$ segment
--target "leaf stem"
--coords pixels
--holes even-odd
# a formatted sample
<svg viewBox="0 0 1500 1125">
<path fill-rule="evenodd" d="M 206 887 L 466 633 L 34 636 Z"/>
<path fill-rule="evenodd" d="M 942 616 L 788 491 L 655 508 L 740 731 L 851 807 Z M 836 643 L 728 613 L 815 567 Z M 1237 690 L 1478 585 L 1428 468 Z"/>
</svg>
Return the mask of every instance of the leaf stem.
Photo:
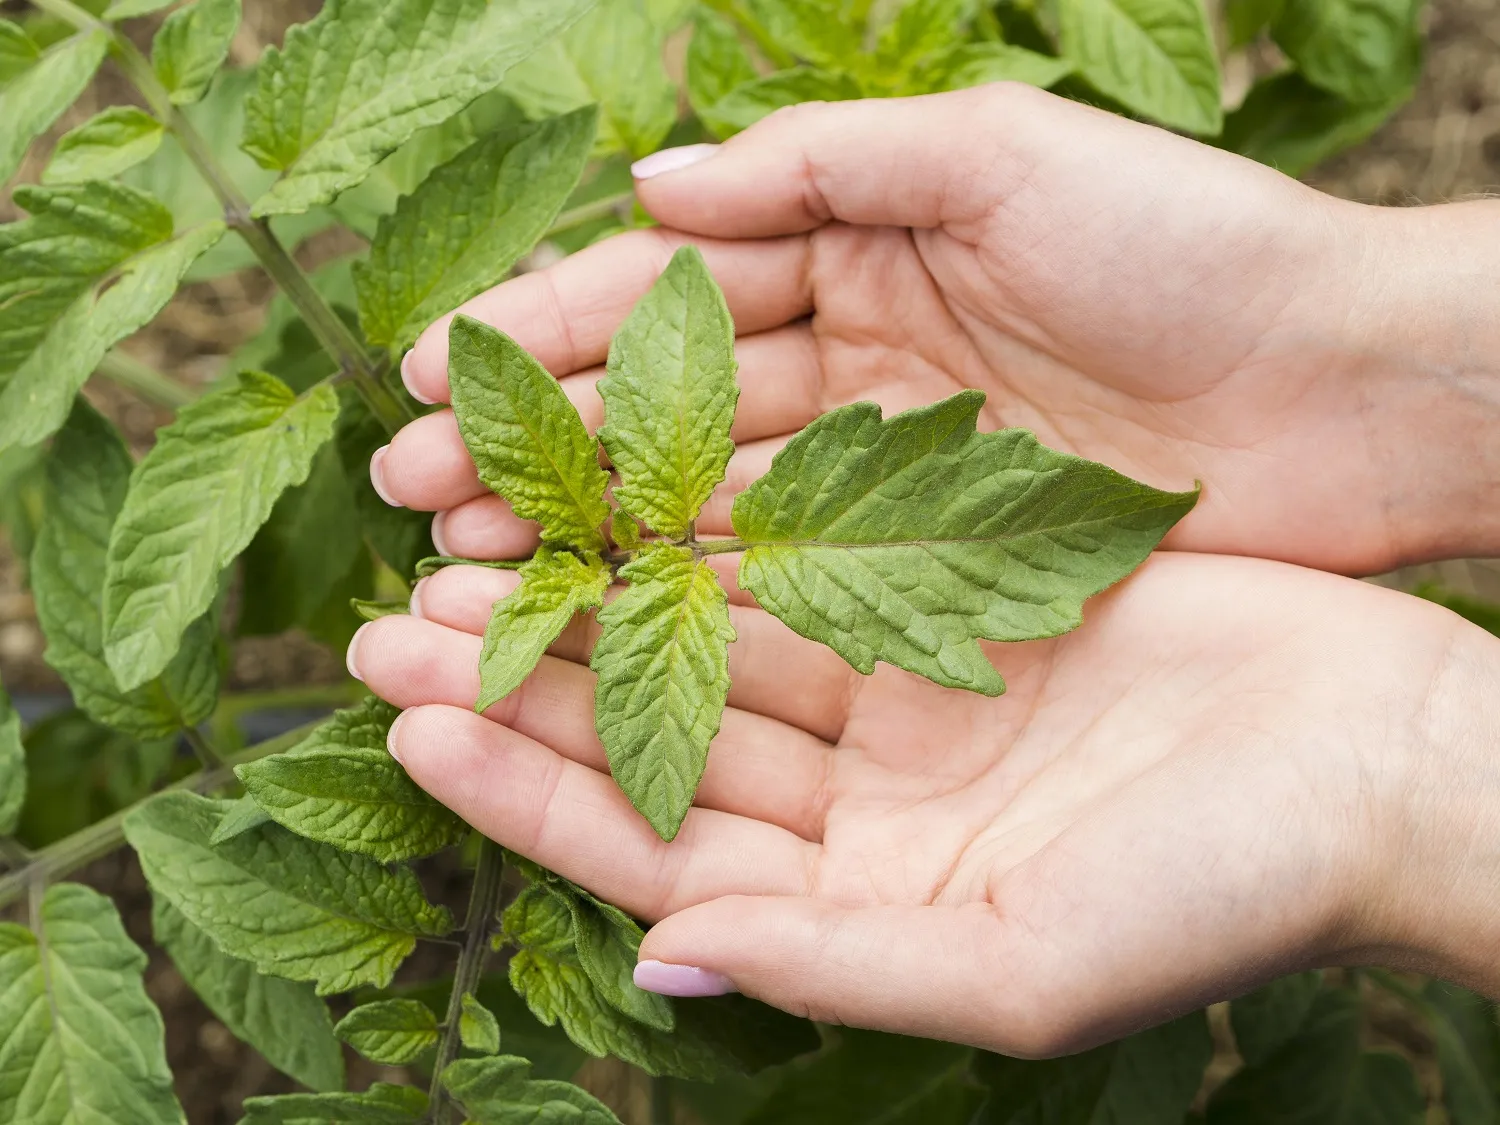
<svg viewBox="0 0 1500 1125">
<path fill-rule="evenodd" d="M 796 61 L 794 56 L 777 42 L 766 27 L 747 10 L 741 0 L 705 0 L 707 6 L 737 23 L 745 33 L 750 36 L 766 59 L 777 69 L 784 69 L 793 66 Z"/>
<path fill-rule="evenodd" d="M 105 355 L 95 370 L 95 374 L 111 381 L 152 403 L 175 410 L 195 400 L 200 395 L 197 389 L 178 382 L 119 348 L 115 348 Z"/>
<path fill-rule="evenodd" d="M 221 756 L 199 729 L 190 726 L 183 729 L 183 737 L 198 758 L 204 770 L 209 771 L 218 770 L 224 766 L 224 762 Z"/>
<path fill-rule="evenodd" d="M 711 555 L 742 552 L 750 548 L 752 544 L 743 539 L 737 538 L 719 540 L 697 541 L 691 544 L 695 557 L 701 557 Z"/>
<path fill-rule="evenodd" d="M 633 190 L 604 197 L 598 200 L 582 204 L 562 212 L 544 236 L 544 240 L 597 220 L 618 215 L 619 210 L 622 206 L 634 202 L 635 194 Z"/>
<path fill-rule="evenodd" d="M 0 857 L 10 868 L 17 869 L 24 867 L 30 861 L 33 853 L 13 837 L 9 836 L 0 836 Z"/>
</svg>

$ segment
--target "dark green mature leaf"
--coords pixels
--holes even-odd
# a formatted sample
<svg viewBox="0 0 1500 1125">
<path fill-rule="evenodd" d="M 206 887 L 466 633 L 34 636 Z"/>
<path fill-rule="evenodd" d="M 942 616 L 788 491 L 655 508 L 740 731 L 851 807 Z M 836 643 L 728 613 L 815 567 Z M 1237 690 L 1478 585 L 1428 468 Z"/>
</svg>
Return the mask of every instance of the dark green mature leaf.
<svg viewBox="0 0 1500 1125">
<path fill-rule="evenodd" d="M 1252 43 L 1262 32 L 1266 31 L 1282 10 L 1286 0 L 1227 0 L 1225 7 L 1225 20 L 1229 34 L 1229 44 L 1232 49 L 1242 48 Z"/>
<path fill-rule="evenodd" d="M 544 547 L 518 569 L 523 582 L 514 592 L 495 603 L 484 637 L 480 660 L 481 690 L 474 709 L 480 714 L 515 690 L 528 677 L 547 650 L 577 614 L 601 606 L 612 579 L 610 570 L 597 555 L 589 553 L 585 558 Z"/>
<path fill-rule="evenodd" d="M 449 1066 L 442 1074 L 444 1087 L 464 1106 L 473 1125 L 619 1125 L 615 1114 L 591 1095 L 570 1083 L 530 1078 L 531 1064 L 526 1059 L 511 1056 L 489 1059 L 460 1061 Z"/>
<path fill-rule="evenodd" d="M 0 83 L 7 83 L 37 63 L 42 58 L 42 49 L 21 26 L 10 20 L 0 18 Z"/>
<path fill-rule="evenodd" d="M 1269 1121 L 1300 1125 L 1416 1125 L 1425 1120 L 1426 1102 L 1409 1063 L 1395 1052 L 1362 1050 L 1360 1037 L 1362 1018 L 1360 998 L 1352 991 L 1322 991 L 1300 1033 L 1260 1066 L 1248 1067 L 1232 1076 L 1210 1099 L 1206 1116 L 1207 1125 L 1262 1125 Z"/>
<path fill-rule="evenodd" d="M 77 883 L 51 886 L 41 902 L 39 934 L 11 924 L 0 924 L 0 1093 L 0 1120 L 28 1125 L 72 1125 L 84 1122 L 128 1122 L 132 1125 L 180 1125 L 186 1120 L 175 1096 L 165 1054 L 163 1020 L 143 988 L 147 956 L 130 940 L 111 901 Z"/>
<path fill-rule="evenodd" d="M 318 449 L 332 434 L 338 408 L 335 390 L 324 384 L 297 398 L 281 381 L 262 373 L 246 372 L 181 410 L 134 472 L 129 491 L 111 537 L 104 600 L 106 653 L 109 665 L 123 689 L 135 687 L 159 673 L 175 655 L 184 628 L 207 609 L 217 593 L 220 572 L 248 545 L 282 493 L 306 479 Z"/>
<path fill-rule="evenodd" d="M 225 59 L 241 18 L 241 0 L 195 0 L 190 4 L 175 11 L 165 20 L 153 41 L 151 61 L 156 74 L 175 104 L 190 104 L 202 98 Z"/>
<path fill-rule="evenodd" d="M 237 766 L 236 773 L 250 795 L 278 823 L 304 837 L 389 863 L 431 854 L 462 842 L 469 832 L 465 823 L 414 784 L 386 749 L 387 733 L 399 710 L 371 696 L 358 706 L 339 712 L 291 751 Z"/>
<path fill-rule="evenodd" d="M 518 517 L 540 522 L 543 541 L 599 551 L 604 546 L 600 528 L 611 514 L 603 495 L 609 478 L 597 461 L 597 446 L 556 380 L 509 336 L 461 314 L 453 319 L 450 330 L 450 388 L 459 428 L 483 484 L 507 499 Z"/>
<path fill-rule="evenodd" d="M 389 505 L 375 492 L 370 480 L 369 465 L 374 452 L 390 440 L 389 432 L 356 394 L 344 393 L 337 430 L 337 446 L 348 484 L 352 488 L 355 508 L 370 546 L 391 569 L 404 578 L 410 577 L 421 560 L 435 554 L 430 532 L 432 514 Z"/>
<path fill-rule="evenodd" d="M 353 267 L 362 324 L 368 341 L 400 353 L 409 347 L 429 324 L 477 293 L 499 282 L 545 234 L 577 185 L 588 158 L 597 126 L 597 111 L 588 107 L 541 123 L 489 134 L 434 171 L 414 193 L 402 199 L 393 214 L 381 220 L 368 259 Z"/>
<path fill-rule="evenodd" d="M 22 738 L 21 720 L 2 684 L 0 684 L 0 836 L 14 835 L 26 796 L 27 780 L 25 753 Z"/>
<path fill-rule="evenodd" d="M 1229 1011 L 1237 1049 L 1246 1063 L 1253 1066 L 1263 1063 L 1296 1035 L 1304 1024 L 1322 986 L 1322 973 L 1313 971 L 1282 978 L 1234 1001 Z"/>
<path fill-rule="evenodd" d="M 501 82 L 510 68 L 578 19 L 596 0 L 510 0 L 504 4 L 477 0 L 333 0 L 311 22 L 291 28 L 281 49 L 270 48 L 259 63 L 259 86 L 246 107 L 245 148 L 266 167 L 284 170 L 281 178 L 254 206 L 259 216 L 306 211 L 362 181 L 377 162 L 422 128 L 440 123 Z"/>
<path fill-rule="evenodd" d="M 1412 86 L 1396 89 L 1389 103 L 1358 107 L 1314 86 L 1296 72 L 1287 72 L 1258 82 L 1238 109 L 1228 115 L 1223 133 L 1216 143 L 1222 147 L 1276 168 L 1290 176 L 1297 176 L 1371 136 L 1415 92 Z"/>
<path fill-rule="evenodd" d="M 313 1090 L 326 1091 L 340 1090 L 344 1083 L 344 1063 L 327 1007 L 310 986 L 260 974 L 249 963 L 223 955 L 203 931 L 194 926 L 162 897 L 153 895 L 153 932 L 156 943 L 164 947 L 187 983 L 225 1027 L 264 1056 L 271 1065 Z"/>
<path fill-rule="evenodd" d="M 919 81 L 926 90 L 955 90 L 1000 81 L 1017 81 L 1045 89 L 1053 86 L 1073 72 L 1073 64 L 1067 60 L 1039 53 L 1005 43 L 994 42 L 972 44 L 959 47 L 935 60 L 930 68 L 919 76 Z"/>
<path fill-rule="evenodd" d="M 45 52 L 41 58 L 0 90 L 0 184 L 9 179 L 18 169 L 30 143 L 48 129 L 85 89 L 102 61 L 108 45 L 108 33 L 101 29 L 78 34 Z"/>
<path fill-rule="evenodd" d="M 466 1049 L 488 1055 L 497 1055 L 501 1048 L 501 1030 L 496 1016 L 471 993 L 465 993 L 461 998 L 460 1033 L 461 1043 Z"/>
<path fill-rule="evenodd" d="M 232 804 L 179 791 L 165 794 L 131 812 L 125 823 L 126 838 L 138 853 L 150 885 L 228 955 L 252 962 L 262 972 L 297 980 L 315 981 L 322 996 L 369 984 L 383 988 L 421 936 L 442 936 L 453 928 L 448 910 L 428 904 L 414 875 L 406 868 L 389 869 L 366 857 L 353 855 L 301 838 L 275 825 L 265 825 L 217 845 L 209 843 L 219 820 Z"/>
<path fill-rule="evenodd" d="M 1162 493 L 1094 463 L 1048 449 L 1023 429 L 980 434 L 974 428 L 985 395 L 971 390 L 883 421 L 878 406 L 863 402 L 825 414 L 800 433 L 775 457 L 771 470 L 736 499 L 732 512 L 736 533 L 751 544 L 740 566 L 740 584 L 797 632 L 832 647 L 860 672 L 869 673 L 884 660 L 942 684 L 997 696 L 1005 687 L 976 640 L 1013 641 L 1060 635 L 1082 622 L 1082 602 L 1131 573 L 1196 501 L 1197 493 Z"/>
<path fill-rule="evenodd" d="M 218 688 L 215 615 L 211 612 L 193 623 L 184 634 L 182 647 L 160 676 L 129 692 L 120 690 L 104 659 L 102 610 L 107 550 L 112 526 L 124 502 L 132 466 L 130 455 L 114 427 L 80 398 L 47 457 L 47 513 L 32 554 L 31 581 L 37 617 L 48 642 L 44 658 L 64 678 L 77 705 L 95 720 L 141 739 L 163 738 L 204 721 L 214 709 Z"/>
<path fill-rule="evenodd" d="M 381 1064 L 399 1066 L 414 1063 L 437 1046 L 440 1036 L 438 1018 L 427 1005 L 416 1000 L 396 999 L 369 1003 L 355 1008 L 333 1029 L 336 1035 L 364 1057 Z"/>
<path fill-rule="evenodd" d="M 734 445 L 729 435 L 740 391 L 735 380 L 734 325 L 723 295 L 696 246 L 679 249 L 650 291 L 638 302 L 611 342 L 606 377 L 597 385 L 605 405 L 605 422 L 598 434 L 620 478 L 612 492 L 623 509 L 668 539 L 681 540 L 690 532 L 702 506 L 723 480 Z"/>
<path fill-rule="evenodd" d="M 619 571 L 630 584 L 623 594 L 597 615 L 603 631 L 590 660 L 596 674 L 596 725 L 616 782 L 664 840 L 674 839 L 690 807 L 705 766 L 710 743 L 718 732 L 729 687 L 727 645 L 735 639 L 726 596 L 711 566 L 684 548 L 662 545 L 647 549 Z"/>
<path fill-rule="evenodd" d="M 821 66 L 837 67 L 856 58 L 861 48 L 862 28 L 843 11 L 848 5 L 838 0 L 746 0 L 746 7 L 759 18 L 774 40 L 802 59 Z"/>
<path fill-rule="evenodd" d="M 294 1094 L 271 1097 L 247 1098 L 244 1103 L 245 1116 L 239 1125 L 415 1125 L 425 1116 L 428 1100 L 425 1092 L 410 1087 L 376 1083 L 363 1093 Z"/>
<path fill-rule="evenodd" d="M 160 146 L 165 128 L 156 118 L 134 106 L 113 106 L 99 113 L 61 137 L 41 178 L 44 184 L 82 183 L 91 180 L 110 178 L 150 157 Z"/>
<path fill-rule="evenodd" d="M 1493 1125 L 1500 1117 L 1500 1024 L 1494 1002 L 1453 985 L 1434 980 L 1426 983 L 1421 993 L 1426 1005 L 1442 1078 L 1443 1100 L 1452 1125 Z"/>
<path fill-rule="evenodd" d="M 706 8 L 700 7 L 695 17 L 693 36 L 689 46 L 686 63 L 686 93 L 693 108 L 701 117 L 733 90 L 756 79 L 757 72 L 752 58 L 733 24 L 722 16 Z"/>
<path fill-rule="evenodd" d="M 860 99 L 864 91 L 853 78 L 843 73 L 806 67 L 796 67 L 759 78 L 737 87 L 715 104 L 700 111 L 705 124 L 719 137 L 726 137 L 749 127 L 782 107 L 810 101 L 839 101 Z"/>
<path fill-rule="evenodd" d="M 1222 127 L 1221 78 L 1216 50 L 1202 0 L 1057 0 L 1062 53 L 1094 87 L 1131 110 L 1169 126 L 1202 135 L 1217 135 Z"/>
<path fill-rule="evenodd" d="M 1396 93 L 1414 88 L 1421 66 L 1422 42 L 1417 22 L 1424 0 L 1298 0 L 1284 4 L 1272 25 L 1272 37 L 1311 83 L 1355 105 L 1387 105 Z"/>
<path fill-rule="evenodd" d="M 621 151 L 640 158 L 658 148 L 676 122 L 676 92 L 663 63 L 664 29 L 649 17 L 643 0 L 601 0 L 594 10 L 518 65 L 506 76 L 505 89 L 533 118 L 562 113 L 592 104 L 598 105 L 600 114 L 595 153 L 602 156 Z"/>
</svg>

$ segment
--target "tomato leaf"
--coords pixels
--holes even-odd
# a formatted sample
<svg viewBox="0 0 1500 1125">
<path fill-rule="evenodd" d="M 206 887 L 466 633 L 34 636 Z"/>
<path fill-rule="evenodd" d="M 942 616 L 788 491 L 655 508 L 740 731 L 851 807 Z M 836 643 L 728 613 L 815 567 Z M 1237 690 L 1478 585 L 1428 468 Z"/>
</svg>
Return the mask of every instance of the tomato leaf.
<svg viewBox="0 0 1500 1125">
<path fill-rule="evenodd" d="M 142 110 L 132 106 L 115 106 L 104 110 L 61 137 L 42 176 L 42 182 L 49 185 L 77 183 L 110 178 L 150 157 L 160 146 L 165 130 L 158 120 Z"/>
<path fill-rule="evenodd" d="M 280 1096 L 247 1098 L 244 1103 L 245 1116 L 239 1125 L 357 1125 L 415 1125 L 425 1116 L 428 1100 L 425 1093 L 415 1088 L 376 1082 L 364 1093 L 289 1094 Z"/>
<path fill-rule="evenodd" d="M 415 1000 L 396 999 L 374 1002 L 354 1008 L 334 1029 L 335 1034 L 365 1058 L 384 1065 L 403 1066 L 416 1062 L 437 1046 L 440 1036 L 438 1019 L 427 1005 Z"/>
<path fill-rule="evenodd" d="M 9 836 L 15 833 L 27 791 L 27 772 L 20 717 L 4 688 L 0 684 L 0 836 Z"/>
<path fill-rule="evenodd" d="M 191 4 L 170 13 L 153 39 L 151 63 L 157 76 L 175 104 L 190 104 L 202 98 L 225 59 L 241 18 L 241 0 L 196 0 Z"/>
<path fill-rule="evenodd" d="M 10 179 L 18 169 L 31 142 L 47 130 L 78 97 L 88 85 L 104 57 L 109 43 L 108 32 L 100 29 L 78 34 L 53 47 L 6 85 L 0 88 L 0 183 Z M 8 39 L 14 46 L 15 36 Z"/>
<path fill-rule="evenodd" d="M 460 1061 L 452 1064 L 443 1072 L 442 1081 L 450 1093 L 464 1105 L 472 1125 L 509 1125 L 523 1121 L 561 1125 L 619 1125 L 619 1120 L 611 1110 L 587 1092 L 570 1083 L 553 1080 L 537 1080 L 529 1077 L 532 1064 L 523 1058 L 507 1057 Z"/>
<path fill-rule="evenodd" d="M 460 1032 L 461 1043 L 465 1048 L 482 1054 L 498 1055 L 501 1043 L 501 1030 L 496 1016 L 471 993 L 466 993 L 461 997 Z"/>
</svg>

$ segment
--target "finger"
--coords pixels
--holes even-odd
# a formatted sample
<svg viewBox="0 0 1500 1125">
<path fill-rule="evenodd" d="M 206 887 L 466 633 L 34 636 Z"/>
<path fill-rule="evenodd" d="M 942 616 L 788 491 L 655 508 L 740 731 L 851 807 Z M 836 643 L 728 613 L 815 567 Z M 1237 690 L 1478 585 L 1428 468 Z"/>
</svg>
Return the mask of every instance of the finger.
<svg viewBox="0 0 1500 1125">
<path fill-rule="evenodd" d="M 650 920 L 723 894 L 748 893 L 796 894 L 805 890 L 818 847 L 773 825 L 709 809 L 691 809 L 675 841 L 665 844 L 607 775 L 563 757 L 529 737 L 457 707 L 422 706 L 404 712 L 390 730 L 390 750 L 417 784 L 485 835 L 572 880 L 634 915 Z"/>
<path fill-rule="evenodd" d="M 717 242 L 691 238 L 672 231 L 654 229 L 628 232 L 573 255 L 546 269 L 522 275 L 470 300 L 456 310 L 505 331 L 557 376 L 570 374 L 604 362 L 611 338 L 639 298 L 653 285 L 678 247 L 689 243 L 699 246 L 710 269 L 724 292 L 739 335 L 747 336 L 788 323 L 810 312 L 811 298 L 806 284 L 808 243 L 799 238 L 741 242 Z M 447 370 L 449 313 L 425 331 L 402 363 L 402 377 L 413 394 L 424 401 L 448 401 Z"/>
<path fill-rule="evenodd" d="M 435 547 L 441 555 L 481 560 L 510 560 L 526 558 L 534 553 L 541 539 L 537 523 L 520 519 L 502 497 L 486 491 L 482 495 L 436 514 L 431 524 L 431 535 Z"/>
</svg>

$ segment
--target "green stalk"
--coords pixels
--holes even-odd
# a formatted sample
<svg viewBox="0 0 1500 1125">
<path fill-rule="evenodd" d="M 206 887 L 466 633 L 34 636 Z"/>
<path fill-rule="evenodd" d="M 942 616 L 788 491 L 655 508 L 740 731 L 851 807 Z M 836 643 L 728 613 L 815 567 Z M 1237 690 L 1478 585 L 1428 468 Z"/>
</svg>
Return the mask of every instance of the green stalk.
<svg viewBox="0 0 1500 1125">
<path fill-rule="evenodd" d="M 149 402 L 175 410 L 199 398 L 197 390 L 176 381 L 117 347 L 106 354 L 95 370 L 96 375 L 106 378 Z"/>
<path fill-rule="evenodd" d="M 544 240 L 600 219 L 618 216 L 619 208 L 633 202 L 635 198 L 635 191 L 628 191 L 609 196 L 563 211 L 545 235 Z"/>
<path fill-rule="evenodd" d="M 741 538 L 733 538 L 720 540 L 696 541 L 691 544 L 694 555 L 698 557 L 720 554 L 741 552 L 749 549 L 754 545 Z"/>
</svg>

